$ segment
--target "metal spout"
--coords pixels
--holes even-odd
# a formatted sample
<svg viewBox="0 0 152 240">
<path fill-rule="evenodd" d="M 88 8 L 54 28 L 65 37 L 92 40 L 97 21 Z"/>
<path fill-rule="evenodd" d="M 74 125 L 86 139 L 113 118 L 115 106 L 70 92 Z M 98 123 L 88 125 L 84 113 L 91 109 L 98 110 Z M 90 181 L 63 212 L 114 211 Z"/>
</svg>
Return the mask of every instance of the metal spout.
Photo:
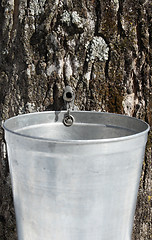
<svg viewBox="0 0 152 240">
<path fill-rule="evenodd" d="M 71 110 L 73 110 L 75 95 L 71 87 L 70 86 L 66 86 L 65 89 L 63 96 L 64 101 L 65 101 L 67 113 L 64 115 L 63 124 L 68 127 L 72 126 L 73 122 L 74 122 L 74 118 L 70 113 Z"/>
</svg>

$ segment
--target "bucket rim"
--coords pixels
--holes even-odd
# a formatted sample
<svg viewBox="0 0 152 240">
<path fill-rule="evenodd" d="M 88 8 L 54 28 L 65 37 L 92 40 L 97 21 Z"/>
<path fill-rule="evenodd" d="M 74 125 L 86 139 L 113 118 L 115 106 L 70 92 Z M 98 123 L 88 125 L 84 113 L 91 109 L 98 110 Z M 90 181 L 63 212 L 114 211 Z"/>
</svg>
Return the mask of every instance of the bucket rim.
<svg viewBox="0 0 152 240">
<path fill-rule="evenodd" d="M 8 118 L 2 125 L 2 127 L 5 131 L 10 133 L 16 136 L 31 140 L 38 141 L 46 142 L 50 143 L 59 144 L 91 144 L 96 143 L 94 144 L 101 143 L 118 142 L 123 141 L 130 140 L 132 139 L 142 137 L 140 136 L 144 135 L 150 131 L 150 125 L 146 122 L 144 120 L 133 117 L 127 115 L 114 113 L 105 112 L 91 111 L 73 111 L 70 113 L 86 113 L 95 114 L 93 113 L 100 114 L 115 115 L 128 118 L 130 119 L 134 119 L 144 124 L 145 124 L 146 129 L 140 132 L 134 133 L 128 136 L 124 136 L 115 138 L 95 139 L 77 139 L 72 140 L 66 139 L 60 140 L 42 137 L 28 136 L 30 135 L 23 134 L 10 129 L 7 126 L 8 123 L 13 120 L 24 116 L 35 115 L 52 113 L 66 113 L 66 111 L 45 111 L 41 112 L 37 112 L 22 114 Z M 55 124 L 57 122 L 52 122 L 52 124 Z"/>
</svg>

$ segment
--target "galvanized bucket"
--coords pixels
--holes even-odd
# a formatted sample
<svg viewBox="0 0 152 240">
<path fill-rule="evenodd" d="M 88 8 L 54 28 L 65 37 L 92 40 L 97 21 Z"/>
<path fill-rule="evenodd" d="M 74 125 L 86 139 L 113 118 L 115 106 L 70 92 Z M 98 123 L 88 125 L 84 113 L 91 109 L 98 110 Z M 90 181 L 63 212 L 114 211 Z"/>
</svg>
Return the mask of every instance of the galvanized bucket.
<svg viewBox="0 0 152 240">
<path fill-rule="evenodd" d="M 18 240 L 126 240 L 131 240 L 132 229 L 138 189 L 140 177 L 149 127 L 148 124 L 140 120 L 126 116 L 108 113 L 90 112 L 81 112 L 71 112 L 75 123 L 70 127 L 66 127 L 63 123 L 65 112 L 45 112 L 21 115 L 7 120 L 4 125 L 12 184 L 17 226 Z"/>
</svg>

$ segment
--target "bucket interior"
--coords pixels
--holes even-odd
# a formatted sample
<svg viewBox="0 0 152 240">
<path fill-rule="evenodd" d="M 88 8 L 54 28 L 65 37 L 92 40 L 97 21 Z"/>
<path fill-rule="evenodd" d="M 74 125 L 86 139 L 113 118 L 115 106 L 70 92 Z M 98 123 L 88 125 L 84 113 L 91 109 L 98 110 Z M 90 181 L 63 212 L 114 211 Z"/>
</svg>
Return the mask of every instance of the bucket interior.
<svg viewBox="0 0 152 240">
<path fill-rule="evenodd" d="M 17 130 L 17 132 L 23 135 L 39 138 L 51 139 L 58 140 L 86 140 L 99 139 L 103 139 L 116 138 L 131 135 L 135 133 L 137 133 L 136 132 L 129 129 L 114 127 L 116 126 L 108 126 L 100 124 L 77 124 L 77 123 L 72 126 L 67 128 L 61 123 L 50 123 L 48 124 L 41 124 L 27 127 Z"/>
</svg>

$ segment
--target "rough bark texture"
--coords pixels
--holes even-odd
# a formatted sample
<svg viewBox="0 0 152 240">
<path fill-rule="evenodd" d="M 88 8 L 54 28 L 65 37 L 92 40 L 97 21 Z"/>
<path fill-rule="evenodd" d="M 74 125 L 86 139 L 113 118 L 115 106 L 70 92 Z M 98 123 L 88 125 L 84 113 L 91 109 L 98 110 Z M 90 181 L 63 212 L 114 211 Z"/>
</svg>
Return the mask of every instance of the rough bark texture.
<svg viewBox="0 0 152 240">
<path fill-rule="evenodd" d="M 4 120 L 15 115 L 29 112 L 47 110 L 58 110 L 63 108 L 63 103 L 62 96 L 65 85 L 70 85 L 75 89 L 76 97 L 75 104 L 81 110 L 93 110 L 106 111 L 126 114 L 132 116 L 145 120 L 151 124 L 152 122 L 152 99 L 151 95 L 152 75 L 152 70 L 150 64 L 152 60 L 152 2 L 144 0 L 51 0 L 0 0 L 0 107 L 1 119 Z M 142 240 L 152 239 L 152 167 L 151 144 L 152 138 L 150 134 L 143 167 L 136 211 L 133 235 L 133 239 Z M 0 173 L 0 240 L 17 240 L 9 172 L 2 128 L 0 132 L 1 150 Z"/>
</svg>

